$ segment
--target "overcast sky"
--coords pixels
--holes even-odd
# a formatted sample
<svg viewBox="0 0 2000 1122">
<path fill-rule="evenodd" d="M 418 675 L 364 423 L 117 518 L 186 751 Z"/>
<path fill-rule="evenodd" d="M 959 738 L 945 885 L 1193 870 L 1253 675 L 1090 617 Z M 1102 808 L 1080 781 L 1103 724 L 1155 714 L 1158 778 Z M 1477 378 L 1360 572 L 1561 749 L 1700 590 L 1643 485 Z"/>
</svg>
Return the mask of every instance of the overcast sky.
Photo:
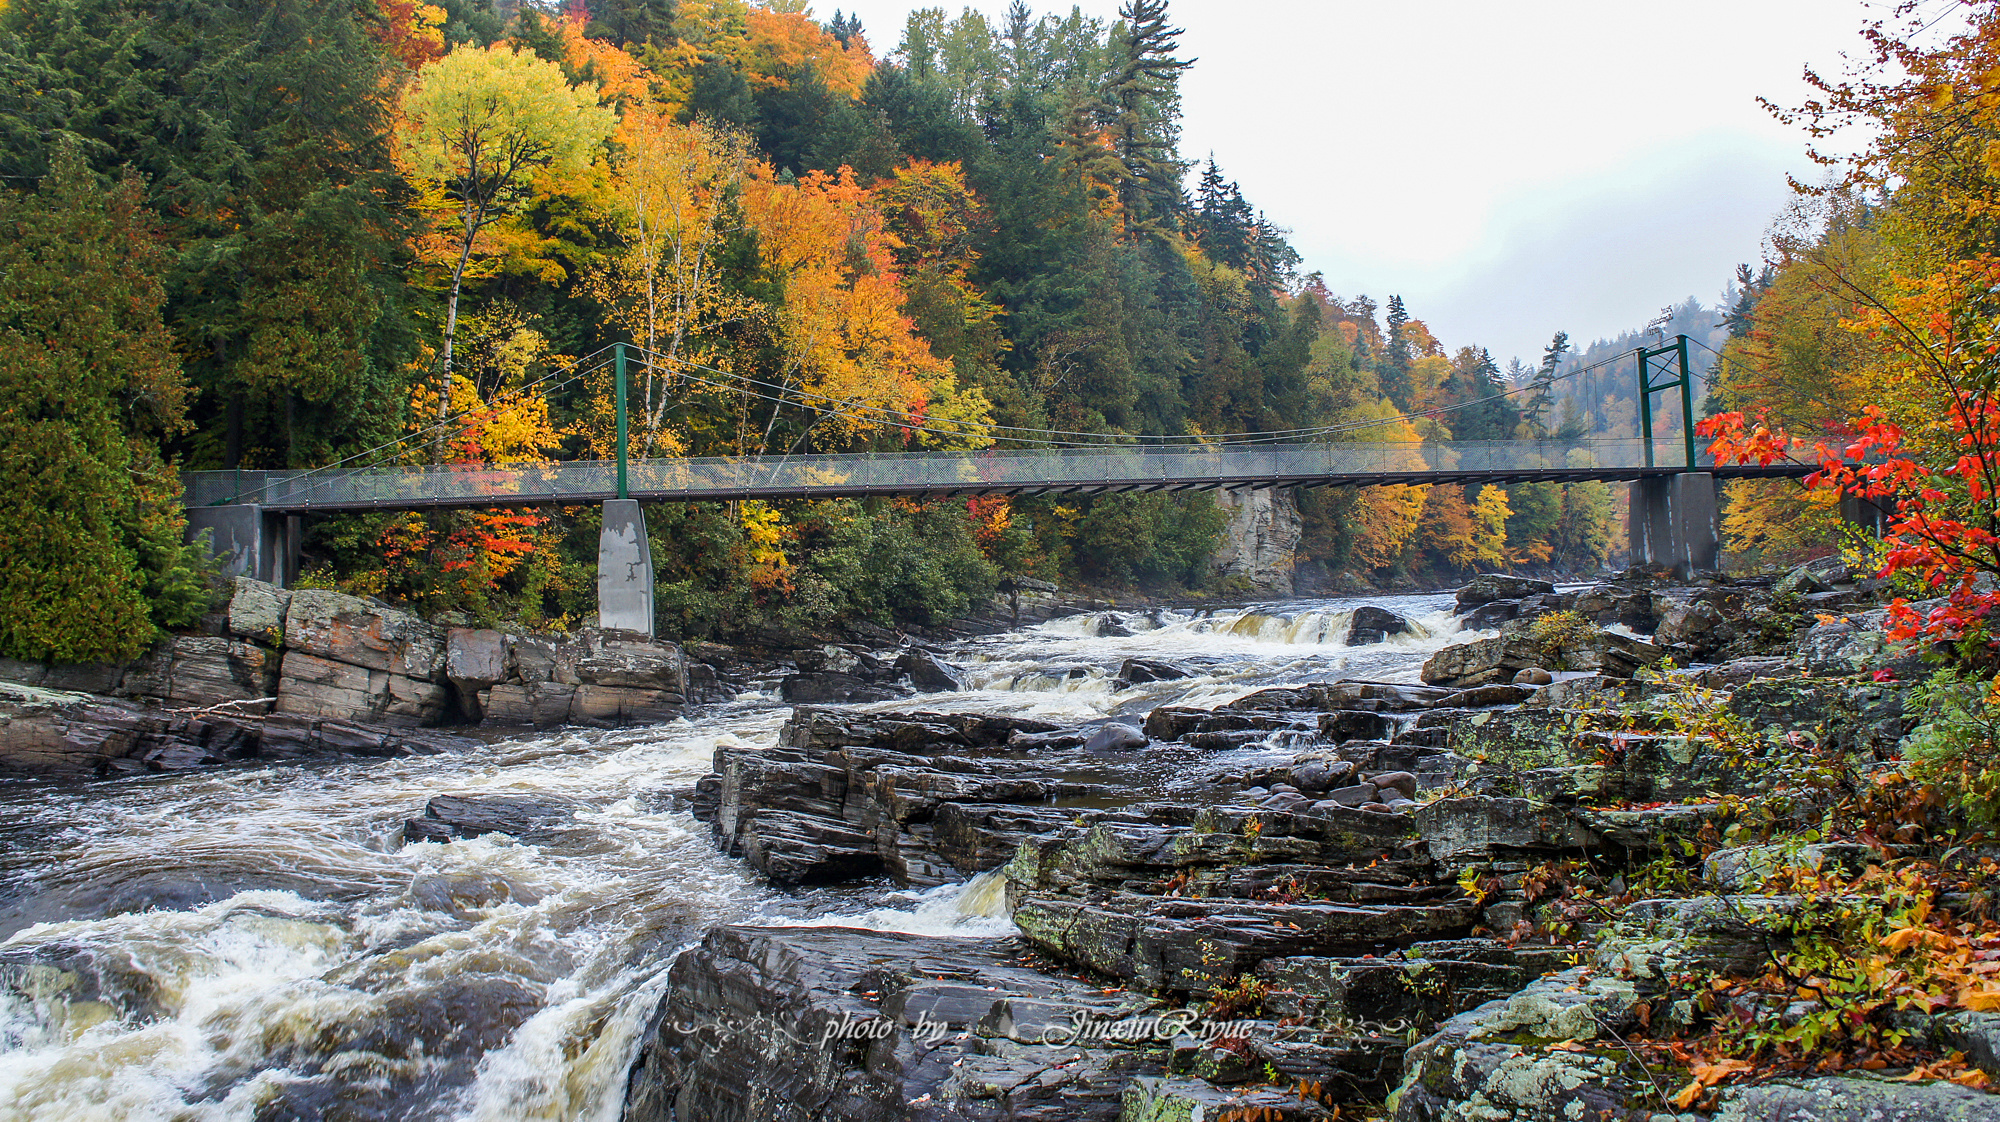
<svg viewBox="0 0 2000 1122">
<path fill-rule="evenodd" d="M 1171 16 L 1184 29 L 1182 56 L 1199 59 L 1184 78 L 1183 156 L 1217 161 L 1294 244 L 1337 294 L 1401 295 L 1448 347 L 1483 344 L 1500 360 L 1536 357 L 1556 329 L 1584 342 L 1645 326 L 1663 305 L 1693 296 L 1713 305 L 1738 262 L 1759 260 L 1764 230 L 1788 201 L 1787 171 L 1817 179 L 1802 133 L 1773 121 L 1755 98 L 1795 105 L 1805 98 L 1804 65 L 1838 74 L 1843 55 L 1863 52 L 1860 27 L 1889 8 L 1856 0 L 1685 0 L 1673 5 L 1545 0 L 1172 0 Z M 878 58 L 894 50 L 911 4 L 897 0 L 815 0 L 814 14 L 826 21 L 837 7 L 859 14 Z M 1085 13 L 1114 19 L 1119 0 L 1083 0 Z M 997 18 L 1007 0 L 982 0 L 972 5 Z"/>
</svg>

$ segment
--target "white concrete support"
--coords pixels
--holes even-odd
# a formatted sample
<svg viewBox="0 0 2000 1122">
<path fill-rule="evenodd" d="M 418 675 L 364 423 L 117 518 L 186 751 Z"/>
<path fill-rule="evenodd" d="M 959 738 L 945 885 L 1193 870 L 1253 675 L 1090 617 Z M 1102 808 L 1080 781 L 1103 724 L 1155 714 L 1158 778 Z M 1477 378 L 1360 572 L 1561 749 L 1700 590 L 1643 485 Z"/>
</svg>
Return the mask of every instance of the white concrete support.
<svg viewBox="0 0 2000 1122">
<path fill-rule="evenodd" d="M 601 627 L 639 633 L 649 638 L 654 636 L 654 570 L 643 512 L 638 500 L 615 499 L 604 501 L 600 540 L 598 581 L 599 619 Z"/>
</svg>

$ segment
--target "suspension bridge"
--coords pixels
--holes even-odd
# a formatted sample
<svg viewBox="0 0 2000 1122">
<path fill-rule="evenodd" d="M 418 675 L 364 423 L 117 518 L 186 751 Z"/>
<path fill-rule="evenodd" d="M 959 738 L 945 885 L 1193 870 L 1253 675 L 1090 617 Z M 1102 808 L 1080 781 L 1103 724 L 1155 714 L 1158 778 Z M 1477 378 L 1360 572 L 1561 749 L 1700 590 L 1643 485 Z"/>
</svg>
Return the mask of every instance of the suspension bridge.
<svg viewBox="0 0 2000 1122">
<path fill-rule="evenodd" d="M 1714 484 L 1721 478 L 1802 476 L 1813 464 L 1716 465 L 1696 448 L 1688 340 L 1682 335 L 1671 344 L 1637 351 L 1641 432 L 1637 438 L 1400 442 L 1344 440 L 1335 428 L 1178 441 L 991 427 L 968 430 L 926 429 L 919 418 L 879 409 L 850 415 L 950 436 L 971 432 L 1041 447 L 924 452 L 683 458 L 629 457 L 627 344 L 613 344 L 605 363 L 569 367 L 568 382 L 609 364 L 614 368 L 616 439 L 613 459 L 572 462 L 406 466 L 380 462 L 421 445 L 453 421 L 328 468 L 297 471 L 204 471 L 185 474 L 191 534 L 205 531 L 226 569 L 284 583 L 294 574 L 303 517 L 357 511 L 603 505 L 605 522 L 600 542 L 600 617 L 605 626 L 652 632 L 652 573 L 641 503 L 838 497 L 1147 492 L 1402 484 L 1621 481 L 1632 484 L 1631 545 L 1635 561 L 1672 564 L 1683 570 L 1714 568 L 1720 554 Z M 1654 434 L 1653 395 L 1678 389 L 1680 429 L 1662 440 Z M 646 362 L 656 356 L 631 348 Z"/>
</svg>

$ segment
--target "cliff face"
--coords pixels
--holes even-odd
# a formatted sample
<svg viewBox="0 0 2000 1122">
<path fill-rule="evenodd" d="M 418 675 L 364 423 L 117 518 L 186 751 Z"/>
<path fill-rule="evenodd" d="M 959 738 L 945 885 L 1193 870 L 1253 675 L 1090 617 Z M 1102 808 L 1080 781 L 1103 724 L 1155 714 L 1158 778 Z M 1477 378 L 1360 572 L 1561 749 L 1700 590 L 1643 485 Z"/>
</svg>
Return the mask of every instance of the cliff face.
<svg viewBox="0 0 2000 1122">
<path fill-rule="evenodd" d="M 1280 487 L 1237 492 L 1219 491 L 1215 499 L 1228 517 L 1222 542 L 1213 561 L 1223 579 L 1240 577 L 1260 590 L 1286 596 L 1294 592 L 1294 552 L 1302 537 L 1302 519 L 1290 492 Z"/>
</svg>

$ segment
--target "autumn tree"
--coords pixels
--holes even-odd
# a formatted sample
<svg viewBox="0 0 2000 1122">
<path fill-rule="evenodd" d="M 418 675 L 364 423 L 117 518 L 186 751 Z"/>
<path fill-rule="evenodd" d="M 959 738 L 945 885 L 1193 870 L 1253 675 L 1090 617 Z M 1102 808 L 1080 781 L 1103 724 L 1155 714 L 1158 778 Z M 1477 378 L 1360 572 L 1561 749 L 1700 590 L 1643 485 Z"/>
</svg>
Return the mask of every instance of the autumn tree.
<svg viewBox="0 0 2000 1122">
<path fill-rule="evenodd" d="M 511 48 L 497 45 L 486 49 L 462 47 L 423 68 L 403 95 L 399 158 L 407 174 L 424 192 L 423 208 L 439 215 L 451 240 L 442 349 L 436 385 L 437 455 L 444 455 L 444 423 L 450 414 L 452 367 L 462 285 L 483 231 L 512 215 L 530 197 L 540 177 L 574 174 L 586 168 L 615 124 L 611 113 L 599 107 L 594 91 L 570 86 L 558 66 Z"/>
<path fill-rule="evenodd" d="M 723 286 L 717 257 L 725 242 L 741 226 L 731 202 L 743 183 L 749 158 L 740 138 L 703 123 L 679 125 L 663 112 L 636 107 L 621 120 L 610 185 L 621 251 L 609 256 L 586 280 L 586 288 L 612 309 L 613 317 L 645 348 L 638 406 L 638 447 L 644 456 L 677 447 L 664 427 L 672 379 L 682 362 L 711 363 L 715 358 L 704 337 L 725 323 L 755 313 L 751 301 Z"/>
<path fill-rule="evenodd" d="M 778 372 L 800 417 L 786 450 L 815 445 L 840 448 L 890 434 L 923 446 L 981 446 L 991 439 L 962 426 L 984 422 L 989 409 L 978 388 L 959 388 L 951 365 L 936 357 L 910 329 L 880 218 L 866 192 L 847 174 L 835 178 L 813 173 L 792 184 L 761 174 L 747 181 L 743 199 L 746 216 L 758 234 L 759 256 L 768 275 L 783 280 L 783 301 L 770 310 L 781 344 L 782 364 Z M 758 444 L 766 446 L 778 429 L 784 403 L 773 403 L 764 420 Z"/>
</svg>

